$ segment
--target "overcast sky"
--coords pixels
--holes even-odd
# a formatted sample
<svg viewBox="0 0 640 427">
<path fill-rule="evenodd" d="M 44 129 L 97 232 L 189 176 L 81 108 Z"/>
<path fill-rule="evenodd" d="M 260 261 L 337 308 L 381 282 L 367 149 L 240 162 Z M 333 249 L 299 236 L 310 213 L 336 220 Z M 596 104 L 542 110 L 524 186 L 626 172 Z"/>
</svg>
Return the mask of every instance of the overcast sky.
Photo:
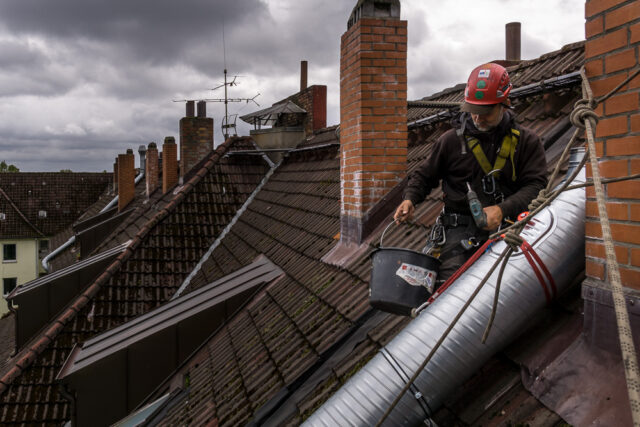
<svg viewBox="0 0 640 427">
<path fill-rule="evenodd" d="M 238 75 L 239 86 L 230 87 L 230 98 L 255 98 L 260 107 L 252 103 L 230 103 L 230 113 L 246 114 L 266 107 L 299 90 L 300 60 L 309 60 L 308 83 L 328 86 L 328 126 L 339 122 L 339 43 L 356 0 L 233 0 L 0 0 L 0 158 L 26 171 L 58 171 L 65 168 L 75 171 L 110 171 L 117 153 L 154 141 L 160 144 L 166 135 L 178 136 L 178 121 L 184 114 L 184 104 L 171 102 L 175 99 L 222 98 L 224 92 L 209 90 L 222 82 L 225 63 L 230 75 Z M 465 81 L 469 71 L 479 63 L 504 57 L 504 27 L 507 22 L 522 21 L 522 58 L 531 59 L 584 38 L 584 0 L 487 0 L 481 1 L 403 0 L 401 16 L 408 21 L 409 36 L 408 65 L 409 99 L 418 99 Z M 207 105 L 208 115 L 214 118 L 216 145 L 222 142 L 220 127 L 224 104 Z M 238 120 L 238 133 L 247 135 L 250 127 Z M 223 21 L 226 52 L 223 47 Z"/>
</svg>

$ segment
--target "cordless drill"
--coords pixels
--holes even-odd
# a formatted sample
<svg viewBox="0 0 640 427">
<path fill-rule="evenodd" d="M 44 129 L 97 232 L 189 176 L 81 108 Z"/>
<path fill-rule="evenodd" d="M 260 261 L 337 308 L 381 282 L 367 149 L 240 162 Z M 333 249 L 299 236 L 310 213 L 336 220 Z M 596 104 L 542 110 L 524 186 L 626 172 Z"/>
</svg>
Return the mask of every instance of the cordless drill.
<svg viewBox="0 0 640 427">
<path fill-rule="evenodd" d="M 478 198 L 476 193 L 472 189 L 469 183 L 467 182 L 468 191 L 466 196 L 468 201 L 470 210 L 473 218 L 478 228 L 483 228 L 487 226 L 487 219 L 486 214 L 483 209 L 482 205 Z"/>
</svg>

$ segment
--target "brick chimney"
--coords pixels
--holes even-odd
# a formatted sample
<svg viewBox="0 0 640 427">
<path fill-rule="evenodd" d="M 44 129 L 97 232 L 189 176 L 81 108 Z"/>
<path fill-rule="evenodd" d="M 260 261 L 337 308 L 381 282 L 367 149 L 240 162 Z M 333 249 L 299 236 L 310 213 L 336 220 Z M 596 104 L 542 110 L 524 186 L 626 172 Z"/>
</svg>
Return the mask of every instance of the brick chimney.
<svg viewBox="0 0 640 427">
<path fill-rule="evenodd" d="M 118 167 L 118 212 L 121 212 L 133 199 L 135 195 L 135 159 L 132 149 L 128 149 L 126 154 L 120 154 L 117 161 Z"/>
<path fill-rule="evenodd" d="M 595 98 L 603 96 L 623 81 L 638 65 L 637 51 L 640 47 L 640 4 L 637 0 L 617 1 L 605 1 L 587 0 L 585 6 L 586 23 L 585 68 Z M 640 103 L 640 76 L 637 76 L 614 95 L 599 105 L 595 111 L 600 117 L 596 132 L 596 146 L 602 178 L 614 178 L 640 172 L 640 115 L 637 110 Z M 605 185 L 606 203 L 621 278 L 634 337 L 640 337 L 640 313 L 636 307 L 640 306 L 640 181 L 631 180 Z M 601 227 L 594 190 L 590 187 L 587 191 L 586 214 L 586 273 L 588 278 L 583 284 L 583 294 L 585 301 L 585 335 L 597 346 L 615 351 L 619 349 L 614 311 L 611 305 L 611 292 Z M 640 343 L 636 339 L 636 347 L 640 349 Z M 588 176 L 592 170 L 588 167 Z"/>
<path fill-rule="evenodd" d="M 155 190 L 158 186 L 158 156 L 159 158 L 157 146 L 155 142 L 151 142 L 148 146 L 147 150 L 146 167 L 145 173 L 146 187 L 146 193 L 148 198 Z"/>
<path fill-rule="evenodd" d="M 178 180 L 177 146 L 174 137 L 165 137 L 162 156 L 162 187 L 163 195 L 177 184 Z"/>
<path fill-rule="evenodd" d="M 341 79 L 340 89 L 341 109 L 340 132 L 341 154 L 341 238 L 343 243 L 361 243 L 363 221 L 369 209 L 405 177 L 407 165 L 407 22 L 400 19 L 400 2 L 396 0 L 360 0 L 348 20 L 348 28 L 341 38 Z"/>
<path fill-rule="evenodd" d="M 187 101 L 186 116 L 180 120 L 180 177 L 182 178 L 197 164 L 207 155 L 213 150 L 214 145 L 213 128 L 214 124 L 213 119 L 206 117 L 206 101 L 199 101 L 197 104 L 197 117 L 193 117 L 193 101 Z"/>
</svg>

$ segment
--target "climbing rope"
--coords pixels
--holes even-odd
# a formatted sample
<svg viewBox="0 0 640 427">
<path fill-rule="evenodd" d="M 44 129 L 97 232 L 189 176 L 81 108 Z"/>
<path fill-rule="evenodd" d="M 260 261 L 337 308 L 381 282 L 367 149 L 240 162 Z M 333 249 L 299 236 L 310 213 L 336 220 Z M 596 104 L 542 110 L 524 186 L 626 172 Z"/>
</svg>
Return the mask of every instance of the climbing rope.
<svg viewBox="0 0 640 427">
<path fill-rule="evenodd" d="M 532 248 L 520 235 L 526 224 L 538 213 L 547 206 L 564 191 L 594 184 L 605 244 L 605 252 L 607 256 L 607 266 L 610 277 L 626 379 L 634 426 L 640 427 L 640 379 L 634 345 L 611 234 L 606 208 L 595 147 L 594 135 L 598 117 L 593 110 L 598 104 L 611 96 L 640 73 L 640 68 L 631 74 L 608 94 L 595 100 L 583 67 L 580 71 L 582 81 L 583 99 L 577 102 L 569 118 L 576 129 L 556 165 L 547 185 L 529 205 L 529 215 L 506 228 L 490 236 L 490 240 L 502 238 L 507 245 L 434 346 L 428 355 L 391 404 L 375 426 L 380 426 L 427 365 L 463 314 L 500 263 L 501 265 L 496 285 L 492 310 L 488 323 L 482 338 L 483 344 L 489 335 L 497 309 L 502 276 L 511 255 L 519 249 Z M 552 190 L 553 183 L 570 150 L 576 143 L 578 135 L 586 130 L 588 145 L 588 155 L 583 156 L 580 163 L 574 170 L 571 176 L 563 182 L 559 188 Z M 586 164 L 587 158 L 591 161 L 593 182 L 571 186 L 570 185 Z M 604 180 L 610 182 L 636 178 L 631 176 L 614 180 Z M 536 271 L 544 289 L 544 283 Z M 418 309 L 426 307 L 426 303 Z M 548 271 L 542 266 L 549 277 Z"/>
<path fill-rule="evenodd" d="M 609 222 L 596 152 L 594 133 L 596 122 L 595 114 L 592 109 L 597 105 L 583 67 L 581 71 L 583 96 L 587 101 L 580 104 L 579 113 L 575 113 L 576 121 L 572 113 L 572 124 L 579 126 L 582 121 L 587 137 L 594 185 L 604 242 L 607 268 L 609 275 L 617 323 L 618 332 L 633 422 L 634 426 L 640 426 L 640 374 L 624 295 Z M 629 81 L 640 73 L 640 67 L 612 91 L 600 100 L 605 100 L 622 87 Z"/>
</svg>

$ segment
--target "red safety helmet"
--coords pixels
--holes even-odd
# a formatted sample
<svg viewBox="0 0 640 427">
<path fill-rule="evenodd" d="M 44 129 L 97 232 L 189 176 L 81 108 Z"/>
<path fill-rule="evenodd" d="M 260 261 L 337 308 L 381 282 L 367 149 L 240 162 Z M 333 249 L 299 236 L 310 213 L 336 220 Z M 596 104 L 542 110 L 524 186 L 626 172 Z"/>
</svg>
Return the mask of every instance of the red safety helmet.
<svg viewBox="0 0 640 427">
<path fill-rule="evenodd" d="M 461 110 L 475 114 L 485 114 L 489 113 L 495 104 L 499 104 L 507 101 L 508 95 L 512 88 L 509 76 L 505 68 L 495 63 L 488 63 L 476 67 L 470 74 L 465 90 L 465 103 L 462 105 Z"/>
</svg>

